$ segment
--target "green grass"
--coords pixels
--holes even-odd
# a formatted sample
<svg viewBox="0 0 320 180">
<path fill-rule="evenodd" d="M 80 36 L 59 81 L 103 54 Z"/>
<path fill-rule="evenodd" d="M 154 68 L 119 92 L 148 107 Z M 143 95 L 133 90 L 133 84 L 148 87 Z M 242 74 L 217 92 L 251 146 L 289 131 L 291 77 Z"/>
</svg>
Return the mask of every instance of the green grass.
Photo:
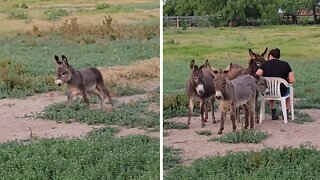
<svg viewBox="0 0 320 180">
<path fill-rule="evenodd" d="M 69 12 L 64 9 L 57 9 L 51 8 L 53 9 L 46 10 L 44 13 L 46 17 L 47 20 L 57 20 L 61 18 L 61 17 L 68 16 L 69 14 Z"/>
<path fill-rule="evenodd" d="M 23 10 L 14 10 L 16 11 L 11 11 L 8 18 L 15 19 L 19 19 L 24 20 L 29 19 L 31 18 L 27 11 Z"/>
<path fill-rule="evenodd" d="M 60 36 L 51 35 L 47 37 L 34 38 L 34 37 L 20 35 L 16 37 L 7 39 L 3 38 L 0 42 L 0 47 L 2 52 L 0 55 L 0 64 L 4 64 L 8 61 L 10 61 L 12 65 L 10 73 L 14 68 L 14 64 L 21 64 L 24 72 L 19 76 L 15 76 L 13 71 L 12 73 L 15 79 L 21 77 L 22 81 L 27 81 L 32 83 L 21 83 L 29 86 L 17 86 L 10 88 L 4 88 L 3 81 L 0 81 L 1 90 L 0 94 L 0 98 L 9 97 L 19 97 L 57 89 L 53 82 L 56 69 L 56 64 L 54 59 L 54 55 L 64 55 L 68 58 L 69 62 L 74 68 L 79 69 L 87 67 L 126 65 L 141 60 L 159 56 L 159 39 L 152 39 L 148 41 L 130 40 L 120 40 L 112 41 L 107 44 L 81 44 L 69 42 L 66 41 Z M 121 94 L 127 94 L 130 92 L 126 92 L 122 89 Z M 131 93 L 139 90 L 130 90 Z"/>
<path fill-rule="evenodd" d="M 152 138 L 142 135 L 114 138 L 113 135 L 118 130 L 113 128 L 104 128 L 92 132 L 89 136 L 82 138 L 66 139 L 62 138 L 52 139 L 41 139 L 34 141 L 30 140 L 26 141 L 16 141 L 0 144 L 0 173 L 1 179 L 159 179 L 160 160 L 159 153 L 159 139 Z"/>
<path fill-rule="evenodd" d="M 159 2 L 157 1 L 152 2 L 138 3 L 137 3 L 133 5 L 135 8 L 140 9 L 146 10 L 159 9 L 160 7 Z"/>
<path fill-rule="evenodd" d="M 102 4 L 97 4 L 96 7 L 97 10 L 110 8 L 110 5 L 106 3 L 100 3 Z"/>
<path fill-rule="evenodd" d="M 227 133 L 220 137 L 216 137 L 209 140 L 212 141 L 217 141 L 229 143 L 235 143 L 233 144 L 242 143 L 255 143 L 255 144 L 259 143 L 263 140 L 267 138 L 270 134 L 256 130 L 239 130 L 241 131 L 236 131 Z"/>
<path fill-rule="evenodd" d="M 213 134 L 212 131 L 208 130 L 202 130 L 198 131 L 195 131 L 196 134 L 204 136 L 209 136 Z"/>
<path fill-rule="evenodd" d="M 294 26 L 271 26 L 249 27 L 225 28 L 227 27 L 217 28 L 194 28 L 184 31 L 173 29 L 165 29 L 164 36 L 164 95 L 184 93 L 185 84 L 190 74 L 189 62 L 194 58 L 196 59 L 196 64 L 203 64 L 205 59 L 209 59 L 210 64 L 217 68 L 225 68 L 231 62 L 240 64 L 247 67 L 248 51 L 250 47 L 254 52 L 261 53 L 268 45 L 269 48 L 280 48 L 282 59 L 288 61 L 294 71 L 296 78 L 296 82 L 294 86 L 295 93 L 295 97 L 300 98 L 307 98 L 296 103 L 296 107 L 300 109 L 305 108 L 320 108 L 320 85 L 316 73 L 320 66 L 319 60 L 320 56 L 317 52 L 320 47 L 319 41 L 320 39 L 320 26 Z"/>
<path fill-rule="evenodd" d="M 163 152 L 163 164 L 164 170 L 167 170 L 177 166 L 177 165 L 181 164 L 182 159 L 180 155 L 181 155 L 182 151 L 181 149 L 176 149 L 171 147 L 165 146 L 164 145 Z"/>
<path fill-rule="evenodd" d="M 77 100 L 68 105 L 65 103 L 58 103 L 47 106 L 38 116 L 38 118 L 53 120 L 62 121 L 68 123 L 72 121 L 84 122 L 88 124 L 97 124 L 116 125 L 130 127 L 158 128 L 159 124 L 159 113 L 147 111 L 148 104 L 151 102 L 147 101 L 143 101 L 124 105 L 109 112 L 105 112 L 100 109 L 88 109 L 82 100 Z"/>
<path fill-rule="evenodd" d="M 163 124 L 163 129 L 178 129 L 180 130 L 185 129 L 189 129 L 189 126 L 187 124 L 179 122 L 168 121 L 164 121 Z"/>
<path fill-rule="evenodd" d="M 314 119 L 307 113 L 296 111 L 295 112 L 295 120 L 294 118 L 293 122 L 299 124 L 303 124 L 309 122 L 314 122 Z"/>
<path fill-rule="evenodd" d="M 260 151 L 230 153 L 225 156 L 219 156 L 197 160 L 189 167 L 178 167 L 170 171 L 166 177 L 163 178 L 166 180 L 173 180 L 177 179 L 181 180 L 200 179 L 198 180 L 211 179 L 317 179 L 320 174 L 320 151 L 318 151 L 316 147 L 306 146 L 301 146 L 298 148 L 287 147 L 280 149 L 267 148 Z"/>
</svg>

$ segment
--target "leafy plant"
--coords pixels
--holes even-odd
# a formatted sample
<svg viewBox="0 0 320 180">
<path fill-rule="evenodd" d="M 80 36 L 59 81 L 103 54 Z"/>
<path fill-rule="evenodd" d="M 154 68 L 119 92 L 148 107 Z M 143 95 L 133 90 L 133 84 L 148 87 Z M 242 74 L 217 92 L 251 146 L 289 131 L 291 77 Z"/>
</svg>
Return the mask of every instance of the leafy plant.
<svg viewBox="0 0 320 180">
<path fill-rule="evenodd" d="M 270 134 L 268 134 L 268 133 L 255 130 L 242 130 L 238 131 L 230 132 L 228 133 L 223 135 L 223 136 L 210 139 L 210 141 L 217 141 L 229 143 L 255 143 L 255 144 L 259 143 L 263 140 L 267 138 Z"/>
<path fill-rule="evenodd" d="M 110 8 L 110 5 L 106 3 L 100 3 L 102 4 L 97 4 L 96 7 L 97 10 L 105 9 Z"/>
<path fill-rule="evenodd" d="M 314 122 L 314 119 L 307 113 L 302 112 L 298 111 L 295 111 L 295 120 L 294 118 L 293 122 L 299 124 L 303 124 L 309 122 Z"/>
<path fill-rule="evenodd" d="M 17 10 L 15 11 L 11 11 L 9 17 L 9 18 L 16 19 L 20 19 L 24 20 L 32 18 L 30 16 L 26 11 L 22 10 Z"/>
<path fill-rule="evenodd" d="M 65 9 L 57 9 L 54 8 L 47 10 L 43 13 L 46 15 L 46 19 L 51 20 L 56 20 L 64 16 L 68 16 L 69 15 L 69 11 L 68 13 Z"/>
<path fill-rule="evenodd" d="M 163 124 L 163 129 L 178 129 L 180 130 L 185 129 L 189 129 L 189 126 L 183 123 L 170 121 L 164 121 Z"/>
<path fill-rule="evenodd" d="M 180 155 L 181 155 L 182 151 L 181 149 L 176 149 L 171 147 L 165 146 L 164 145 L 163 152 L 163 166 L 165 170 L 167 170 L 171 168 L 175 167 L 180 164 L 182 159 Z"/>
<path fill-rule="evenodd" d="M 212 131 L 208 130 L 202 130 L 198 131 L 195 131 L 196 134 L 201 135 L 208 136 L 212 135 Z"/>
</svg>

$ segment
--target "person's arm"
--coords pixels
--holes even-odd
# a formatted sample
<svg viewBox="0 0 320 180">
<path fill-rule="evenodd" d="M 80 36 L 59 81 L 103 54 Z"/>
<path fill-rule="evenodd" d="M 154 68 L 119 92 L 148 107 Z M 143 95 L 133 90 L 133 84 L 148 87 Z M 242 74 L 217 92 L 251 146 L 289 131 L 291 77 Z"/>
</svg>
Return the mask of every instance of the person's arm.
<svg viewBox="0 0 320 180">
<path fill-rule="evenodd" d="M 290 84 L 294 84 L 295 83 L 295 79 L 293 71 L 291 71 L 288 76 L 288 81 Z"/>
<path fill-rule="evenodd" d="M 256 75 L 261 76 L 263 75 L 263 70 L 262 69 L 258 69 L 256 72 Z"/>
</svg>

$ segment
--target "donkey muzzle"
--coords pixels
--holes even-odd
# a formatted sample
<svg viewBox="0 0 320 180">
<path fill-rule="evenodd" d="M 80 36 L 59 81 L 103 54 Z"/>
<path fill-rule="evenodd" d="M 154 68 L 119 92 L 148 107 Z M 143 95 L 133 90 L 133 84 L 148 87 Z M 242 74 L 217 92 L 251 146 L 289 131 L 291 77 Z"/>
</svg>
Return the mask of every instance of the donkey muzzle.
<svg viewBox="0 0 320 180">
<path fill-rule="evenodd" d="M 205 91 L 204 90 L 204 86 L 202 84 L 198 84 L 200 85 L 197 85 L 196 90 L 198 94 L 198 95 L 202 96 L 203 95 Z"/>
<path fill-rule="evenodd" d="M 216 91 L 215 97 L 217 100 L 221 100 L 222 98 L 222 93 L 220 91 Z"/>
<path fill-rule="evenodd" d="M 59 79 L 54 82 L 59 86 L 61 86 L 63 84 L 62 80 Z"/>
</svg>

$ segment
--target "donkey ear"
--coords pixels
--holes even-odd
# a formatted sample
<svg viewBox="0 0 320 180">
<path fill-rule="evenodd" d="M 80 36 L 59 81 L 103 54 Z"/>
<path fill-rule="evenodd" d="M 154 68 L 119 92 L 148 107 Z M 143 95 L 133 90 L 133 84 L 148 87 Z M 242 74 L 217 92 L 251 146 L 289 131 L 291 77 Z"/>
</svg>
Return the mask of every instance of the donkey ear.
<svg viewBox="0 0 320 180">
<path fill-rule="evenodd" d="M 195 69 L 195 60 L 193 59 L 190 63 L 190 67 L 191 69 Z"/>
<path fill-rule="evenodd" d="M 67 56 L 62 55 L 62 62 L 65 67 L 68 67 L 68 61 L 66 57 Z"/>
<path fill-rule="evenodd" d="M 257 55 L 250 49 L 249 50 L 249 54 L 251 57 L 252 58 L 256 58 Z"/>
<path fill-rule="evenodd" d="M 57 64 L 59 65 L 62 64 L 62 61 L 60 61 L 58 56 L 56 55 L 55 54 L 55 59 Z"/>
<path fill-rule="evenodd" d="M 266 47 L 265 51 L 261 54 L 261 55 L 263 58 L 266 54 L 268 50 L 268 47 Z"/>
<path fill-rule="evenodd" d="M 224 71 L 225 72 L 226 70 L 226 72 L 230 71 L 231 67 L 232 67 L 232 63 L 230 63 L 226 68 Z"/>
</svg>

